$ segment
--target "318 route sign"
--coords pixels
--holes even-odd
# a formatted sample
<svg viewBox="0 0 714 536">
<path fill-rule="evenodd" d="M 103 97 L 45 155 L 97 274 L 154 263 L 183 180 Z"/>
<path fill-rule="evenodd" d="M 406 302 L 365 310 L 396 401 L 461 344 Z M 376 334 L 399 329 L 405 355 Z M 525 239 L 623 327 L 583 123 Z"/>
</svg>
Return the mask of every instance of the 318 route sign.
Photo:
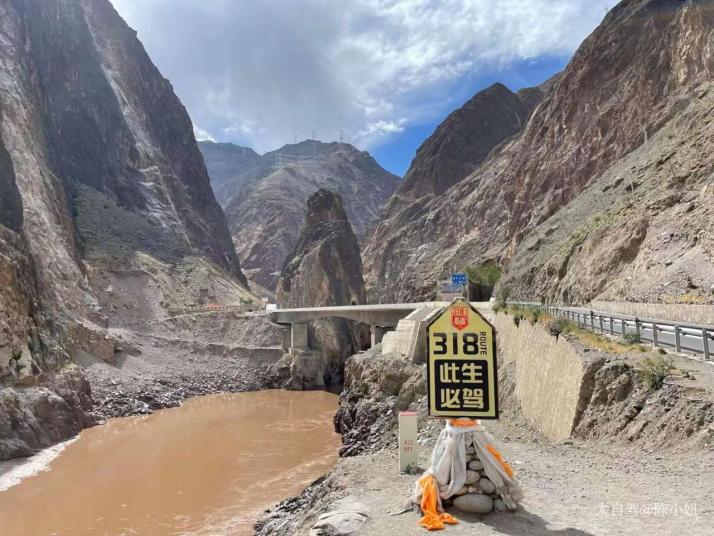
<svg viewBox="0 0 714 536">
<path fill-rule="evenodd" d="M 465 300 L 457 298 L 438 315 L 427 327 L 428 361 L 427 365 L 428 377 L 429 415 L 436 417 L 463 417 L 485 419 L 498 419 L 498 407 L 496 359 L 496 336 L 494 327 Z"/>
</svg>

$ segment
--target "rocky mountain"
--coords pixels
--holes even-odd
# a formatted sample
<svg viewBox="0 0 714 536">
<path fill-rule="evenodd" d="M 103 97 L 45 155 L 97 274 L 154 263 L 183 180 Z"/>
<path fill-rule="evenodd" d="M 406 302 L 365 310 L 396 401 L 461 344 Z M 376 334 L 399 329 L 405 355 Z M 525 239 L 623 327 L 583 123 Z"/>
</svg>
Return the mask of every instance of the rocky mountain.
<svg viewBox="0 0 714 536">
<path fill-rule="evenodd" d="M 236 163 L 232 184 L 215 177 L 227 176 L 226 167 L 218 163 L 215 144 L 201 144 L 214 184 L 219 184 L 218 195 L 224 195 L 231 187 L 237 191 L 229 201 L 223 201 L 229 226 L 244 269 L 250 278 L 269 289 L 274 289 L 285 259 L 297 243 L 305 216 L 305 204 L 309 196 L 322 187 L 342 195 L 345 211 L 357 237 L 362 240 L 378 217 L 380 208 L 398 186 L 399 179 L 379 166 L 369 154 L 344 143 L 324 143 L 312 140 L 307 140 L 300 143 L 287 145 L 278 150 L 264 154 L 258 161 L 245 168 L 240 167 L 237 157 L 230 161 Z M 234 146 L 231 155 L 242 150 Z M 229 152 L 222 147 L 222 154 Z"/>
<path fill-rule="evenodd" d="M 282 307 L 305 307 L 362 304 L 367 303 L 362 275 L 362 264 L 358 242 L 350 224 L 340 196 L 325 189 L 320 189 L 308 198 L 305 221 L 300 237 L 292 253 L 286 258 L 277 289 L 278 304 Z"/>
<path fill-rule="evenodd" d="M 216 300 L 233 303 L 248 292 L 222 211 L 214 198 L 188 115 L 168 82 L 153 65 L 136 36 L 115 11 L 109 0 L 16 0 L 0 3 L 0 140 L 0 317 L 0 438 L 0 457 L 21 455 L 73 434 L 91 420 L 89 388 L 82 373 L 70 360 L 83 353 L 110 360 L 119 343 L 103 330 L 122 321 L 145 322 L 168 308 L 195 303 L 201 289 L 209 286 Z"/>
<path fill-rule="evenodd" d="M 587 38 L 518 134 L 493 147 L 477 169 L 437 196 L 425 196 L 395 207 L 379 223 L 364 252 L 368 285 L 379 300 L 414 299 L 430 296 L 435 281 L 445 270 L 494 260 L 509 270 L 501 286 L 512 286 L 521 298 L 582 301 L 598 297 L 675 301 L 695 294 L 698 300 L 711 300 L 712 269 L 711 186 L 712 177 L 711 144 L 706 135 L 712 108 L 711 82 L 714 65 L 711 42 L 714 13 L 709 2 L 669 0 L 625 0 L 612 9 L 598 28 Z"/>
<path fill-rule="evenodd" d="M 277 302 L 282 307 L 300 307 L 360 304 L 367 303 L 362 271 L 362 264 L 358 241 L 350 225 L 340 195 L 321 188 L 308 199 L 305 222 L 299 239 L 293 251 L 286 260 L 277 287 Z M 340 384 L 344 360 L 368 343 L 369 334 L 350 321 L 343 319 L 329 319 L 314 322 L 310 332 L 311 348 L 316 348 L 323 361 L 313 358 L 312 361 L 321 362 L 323 369 L 317 372 L 325 377 L 325 383 Z M 295 365 L 289 367 L 294 380 Z M 303 383 L 298 387 L 305 388 L 311 386 Z M 310 374 L 309 382 L 313 382 L 314 374 Z"/>
<path fill-rule="evenodd" d="M 402 183 L 391 201 L 401 204 L 432 194 L 440 195 L 476 169 L 495 146 L 522 130 L 531 112 L 544 96 L 548 83 L 542 88 L 528 88 L 514 93 L 502 84 L 497 83 L 479 92 L 461 107 L 450 114 L 420 147 Z"/>
<path fill-rule="evenodd" d="M 260 161 L 261 156 L 251 148 L 241 146 L 230 143 L 217 143 L 209 141 L 199 141 L 199 148 L 202 153 L 208 170 L 212 188 L 219 203 L 224 207 L 245 183 L 249 176 L 245 172 Z"/>
</svg>

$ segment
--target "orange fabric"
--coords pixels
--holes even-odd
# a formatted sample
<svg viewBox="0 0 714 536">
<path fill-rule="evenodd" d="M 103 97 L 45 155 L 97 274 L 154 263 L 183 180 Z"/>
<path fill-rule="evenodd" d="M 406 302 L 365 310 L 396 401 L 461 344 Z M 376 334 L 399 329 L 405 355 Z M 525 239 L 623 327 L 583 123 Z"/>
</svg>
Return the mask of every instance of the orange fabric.
<svg viewBox="0 0 714 536">
<path fill-rule="evenodd" d="M 438 487 L 435 479 L 433 476 L 426 474 L 419 480 L 419 484 L 422 490 L 421 508 L 424 515 L 418 522 L 419 525 L 429 530 L 440 530 L 444 528 L 445 524 L 458 524 L 458 521 L 452 516 L 445 512 L 440 514 L 437 509 L 438 499 Z"/>
<path fill-rule="evenodd" d="M 486 447 L 487 449 L 494 457 L 499 463 L 510 478 L 513 479 L 514 475 L 514 472 L 510 465 L 505 461 L 501 453 L 492 445 L 488 444 Z"/>
<path fill-rule="evenodd" d="M 456 427 L 471 427 L 475 426 L 480 423 L 478 420 L 474 420 L 466 418 L 460 418 L 456 419 L 449 419 L 449 425 Z"/>
</svg>

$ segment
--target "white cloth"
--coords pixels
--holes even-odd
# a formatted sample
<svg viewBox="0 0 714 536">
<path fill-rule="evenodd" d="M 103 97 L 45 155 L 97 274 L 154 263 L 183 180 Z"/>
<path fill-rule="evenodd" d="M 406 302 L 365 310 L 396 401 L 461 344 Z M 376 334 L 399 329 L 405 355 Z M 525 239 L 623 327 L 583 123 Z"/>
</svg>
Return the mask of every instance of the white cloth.
<svg viewBox="0 0 714 536">
<path fill-rule="evenodd" d="M 486 475 L 496 486 L 496 490 L 500 495 L 509 509 L 516 510 L 518 502 L 522 499 L 522 492 L 515 479 L 511 477 L 501 464 L 489 450 L 487 445 L 491 445 L 495 448 L 494 440 L 486 430 L 483 425 L 479 423 L 474 426 L 453 426 L 447 419 L 445 427 L 439 435 L 432 453 L 431 464 L 425 473 L 435 477 L 439 490 L 439 511 L 443 511 L 441 500 L 450 498 L 465 485 L 467 466 L 467 439 L 471 439 L 470 443 L 474 446 L 479 459 L 483 464 Z M 420 504 L 421 496 L 421 487 L 417 484 L 412 499 L 414 503 Z"/>
</svg>

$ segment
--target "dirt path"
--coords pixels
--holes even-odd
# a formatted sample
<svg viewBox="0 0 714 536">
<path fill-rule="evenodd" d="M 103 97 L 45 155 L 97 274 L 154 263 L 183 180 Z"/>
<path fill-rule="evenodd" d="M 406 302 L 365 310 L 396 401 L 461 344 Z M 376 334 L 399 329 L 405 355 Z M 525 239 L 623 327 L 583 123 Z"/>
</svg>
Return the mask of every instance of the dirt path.
<svg viewBox="0 0 714 536">
<path fill-rule="evenodd" d="M 710 500 L 714 495 L 714 456 L 710 453 L 698 455 L 685 454 L 682 458 L 650 456 L 628 450 L 625 446 L 595 447 L 576 442 L 571 445 L 552 445 L 531 441 L 509 441 L 501 443 L 514 466 L 526 497 L 521 511 L 493 513 L 483 517 L 452 512 L 462 523 L 457 526 L 447 527 L 443 534 L 491 535 L 498 534 L 530 536 L 563 535 L 573 536 L 604 535 L 678 535 L 698 536 L 711 535 L 714 522 L 714 508 Z M 416 481 L 416 477 L 397 473 L 397 455 L 393 450 L 341 460 L 332 476 L 333 500 L 341 497 L 366 504 L 372 519 L 361 534 L 376 535 L 425 535 L 426 531 L 417 526 L 417 514 L 409 513 L 393 516 L 389 513 L 400 509 Z M 500 424 L 488 427 L 498 437 L 503 437 L 505 431 Z M 422 453 L 423 466 L 427 463 L 427 453 Z M 307 533 L 307 522 L 299 534 Z"/>
</svg>

